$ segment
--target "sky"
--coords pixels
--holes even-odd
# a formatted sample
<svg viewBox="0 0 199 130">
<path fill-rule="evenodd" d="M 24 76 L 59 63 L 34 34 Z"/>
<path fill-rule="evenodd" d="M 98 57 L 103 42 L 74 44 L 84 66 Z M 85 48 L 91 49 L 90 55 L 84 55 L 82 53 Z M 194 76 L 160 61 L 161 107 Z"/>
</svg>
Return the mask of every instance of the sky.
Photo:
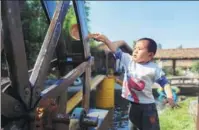
<svg viewBox="0 0 199 130">
<path fill-rule="evenodd" d="M 181 44 L 183 48 L 190 48 L 199 47 L 199 1 L 89 1 L 90 8 L 90 15 L 89 17 L 90 21 L 89 25 L 92 33 L 96 33 L 97 32 L 102 33 L 108 37 L 112 41 L 120 40 L 124 40 L 131 46 L 133 45 L 133 41 L 137 40 L 143 37 L 148 37 L 154 39 L 156 42 L 161 44 L 163 49 L 176 48 L 180 46 Z"/>
</svg>

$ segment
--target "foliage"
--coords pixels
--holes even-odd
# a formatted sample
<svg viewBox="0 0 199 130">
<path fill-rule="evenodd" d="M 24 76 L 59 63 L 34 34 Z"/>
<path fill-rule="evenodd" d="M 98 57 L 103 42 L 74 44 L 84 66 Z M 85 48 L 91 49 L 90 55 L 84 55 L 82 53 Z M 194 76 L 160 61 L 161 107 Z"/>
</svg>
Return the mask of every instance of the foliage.
<svg viewBox="0 0 199 130">
<path fill-rule="evenodd" d="M 98 44 L 99 46 L 99 43 L 92 39 L 90 39 L 90 47 L 93 48 L 95 48 Z"/>
<path fill-rule="evenodd" d="M 195 98 L 189 98 L 184 101 L 180 103 L 179 104 L 181 108 L 173 109 L 168 108 L 164 110 L 164 112 L 159 115 L 160 121 L 160 126 L 162 130 L 194 130 L 195 124 L 193 120 L 193 117 L 188 113 L 188 109 L 190 101 L 197 99 Z"/>
<path fill-rule="evenodd" d="M 159 42 L 157 45 L 157 49 L 162 49 L 162 46 Z"/>
<path fill-rule="evenodd" d="M 199 73 L 199 61 L 198 61 L 194 63 L 193 64 L 191 67 L 191 69 L 192 71 L 197 73 L 198 75 Z"/>
<path fill-rule="evenodd" d="M 163 67 L 162 69 L 167 76 L 169 76 L 173 74 L 173 72 L 172 67 Z"/>
<path fill-rule="evenodd" d="M 182 49 L 183 47 L 184 46 L 180 45 L 176 48 L 178 49 Z"/>
<path fill-rule="evenodd" d="M 64 21 L 63 26 L 64 29 L 66 34 L 69 34 L 69 30 L 72 24 L 77 23 L 77 18 L 76 20 L 75 12 L 73 6 L 74 5 L 71 5 L 66 16 Z"/>
<path fill-rule="evenodd" d="M 181 67 L 177 67 L 176 70 L 176 76 L 182 76 L 183 74 L 183 68 Z"/>
<path fill-rule="evenodd" d="M 134 50 L 136 43 L 136 41 L 133 41 L 132 47 Z"/>
<path fill-rule="evenodd" d="M 173 68 L 171 67 L 163 67 L 163 70 L 167 76 L 169 76 L 173 75 Z M 183 74 L 183 68 L 179 67 L 176 67 L 176 76 L 182 76 Z"/>
<path fill-rule="evenodd" d="M 42 44 L 44 40 L 49 24 L 41 4 L 40 1 L 22 1 L 20 2 L 21 12 L 21 19 L 23 32 L 25 45 L 26 53 L 28 63 L 28 67 L 30 70 L 33 66 L 40 50 Z M 71 7 L 70 7 L 66 16 L 65 19 L 63 26 L 65 33 L 66 34 L 69 28 L 72 24 L 76 22 L 76 16 L 72 5 L 71 3 Z M 90 9 L 89 4 L 88 2 L 85 3 L 86 19 L 88 23 L 90 21 L 89 18 L 88 19 Z M 94 46 L 94 42 L 92 42 L 92 46 Z M 1 58 L 3 59 L 4 57 L 2 56 Z"/>
<path fill-rule="evenodd" d="M 65 30 L 68 35 L 68 33 L 70 28 L 72 24 L 78 23 L 77 22 L 76 16 L 73 5 L 71 5 L 68 11 L 64 21 L 63 27 Z M 85 8 L 86 18 L 87 24 L 88 24 L 90 20 L 89 17 L 89 13 L 90 9 L 89 4 L 87 1 L 85 4 Z"/>
<path fill-rule="evenodd" d="M 21 14 L 21 19 L 23 32 L 25 45 L 27 60 L 29 69 L 33 68 L 33 66 L 35 62 L 46 34 L 49 25 L 48 21 L 41 4 L 40 1 L 22 1 L 20 2 Z M 74 9 L 72 4 L 71 4 L 64 21 L 63 26 L 64 36 L 66 40 L 70 40 L 67 37 L 70 27 L 72 24 L 77 23 L 77 21 Z M 90 11 L 89 2 L 85 2 L 86 19 L 87 21 L 89 31 L 90 33 L 89 20 L 89 13 Z M 91 49 L 91 53 L 95 52 L 99 50 L 95 47 L 97 46 L 97 42 L 92 39 L 91 38 L 90 45 Z M 2 69 L 6 71 L 7 67 L 5 57 L 3 52 L 1 56 L 2 61 L 1 62 Z M 5 71 L 0 71 L 3 72 Z"/>
<path fill-rule="evenodd" d="M 77 23 L 77 21 L 73 5 L 72 4 L 70 8 L 69 8 L 68 12 L 64 21 L 63 27 L 65 31 L 65 34 L 68 35 L 69 35 L 69 31 L 71 26 L 76 23 Z M 90 8 L 89 4 L 90 4 L 89 2 L 85 2 L 85 7 L 86 19 L 89 33 L 90 33 L 90 29 L 89 22 L 90 22 L 89 15 Z M 90 41 L 90 45 L 91 49 L 96 49 L 95 47 L 99 44 L 94 40 L 92 38 Z"/>
<path fill-rule="evenodd" d="M 25 44 L 26 52 L 28 63 L 29 69 L 32 68 L 39 52 L 45 36 L 48 28 L 48 25 L 46 17 L 42 7 L 40 1 L 28 1 L 24 2 L 24 8 L 22 8 L 21 14 L 21 18 L 23 29 L 24 40 Z"/>
</svg>

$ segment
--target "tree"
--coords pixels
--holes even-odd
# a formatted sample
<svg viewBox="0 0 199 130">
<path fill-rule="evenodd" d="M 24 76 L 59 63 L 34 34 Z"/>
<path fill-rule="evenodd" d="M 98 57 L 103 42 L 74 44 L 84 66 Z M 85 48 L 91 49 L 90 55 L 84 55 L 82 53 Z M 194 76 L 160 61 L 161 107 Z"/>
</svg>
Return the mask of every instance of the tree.
<svg viewBox="0 0 199 130">
<path fill-rule="evenodd" d="M 46 35 L 47 30 L 49 26 L 46 15 L 45 14 L 42 6 L 40 2 L 40 1 L 35 0 L 37 1 L 20 1 L 21 15 L 22 28 L 24 37 L 25 46 L 27 59 L 28 61 L 28 67 L 30 70 L 33 66 L 40 50 L 42 44 Z M 68 32 L 69 28 L 72 24 L 76 22 L 76 16 L 72 4 L 68 11 L 66 17 L 64 21 L 63 27 L 65 32 Z M 87 23 L 90 21 L 88 16 L 89 16 L 90 7 L 88 2 L 85 3 L 86 17 Z"/>
<path fill-rule="evenodd" d="M 70 7 L 68 11 L 64 21 L 63 28 L 64 28 L 66 33 L 68 34 L 69 32 L 70 27 L 74 24 L 78 22 L 77 21 L 73 5 L 70 5 Z M 89 4 L 88 2 L 85 2 L 85 6 L 86 18 L 87 24 L 88 24 L 90 20 L 89 17 L 90 12 L 89 14 L 90 9 Z"/>
<path fill-rule="evenodd" d="M 136 44 L 136 41 L 133 41 L 132 49 L 133 47 L 133 50 Z"/>
<path fill-rule="evenodd" d="M 72 24 L 77 23 L 77 18 L 76 20 L 75 12 L 73 6 L 74 5 L 71 5 L 68 11 L 63 24 L 63 27 L 67 35 L 68 33 L 69 35 L 69 30 Z"/>
<path fill-rule="evenodd" d="M 177 49 L 182 49 L 183 48 L 182 44 L 178 46 Z"/>
<path fill-rule="evenodd" d="M 21 16 L 22 26 L 26 51 L 27 58 L 28 62 L 28 65 L 29 69 L 33 67 L 34 64 L 36 59 L 39 52 L 45 36 L 49 25 L 48 24 L 47 19 L 45 15 L 44 11 L 40 2 L 41 1 L 25 1 L 25 2 L 22 9 L 21 10 Z"/>
<path fill-rule="evenodd" d="M 39 52 L 45 36 L 49 25 L 45 14 L 41 4 L 40 1 L 25 1 L 24 7 L 22 8 L 21 15 L 23 29 L 24 37 L 25 44 L 27 57 L 29 69 L 33 67 L 34 64 L 36 59 Z M 70 26 L 77 21 L 76 18 L 76 16 L 72 4 L 68 11 L 64 21 L 63 28 L 66 33 L 68 32 Z M 88 5 L 88 3 L 86 3 L 85 6 L 87 18 L 86 17 L 87 21 L 89 21 L 89 17 L 88 19 L 90 9 Z"/>
<path fill-rule="evenodd" d="M 162 49 L 162 46 L 159 42 L 157 45 L 157 49 Z"/>
<path fill-rule="evenodd" d="M 197 62 L 196 62 L 191 66 L 191 70 L 194 72 L 195 72 L 199 74 L 199 61 Z"/>
<path fill-rule="evenodd" d="M 71 5 L 65 18 L 63 26 L 65 33 L 67 37 L 69 36 L 69 32 L 70 28 L 73 24 L 77 23 L 77 21 L 73 5 Z M 90 4 L 89 2 L 85 2 L 85 8 L 86 16 L 86 20 L 88 28 L 89 34 L 90 32 L 90 28 L 89 23 L 90 21 L 89 16 L 90 12 L 90 8 L 89 4 Z M 90 46 L 92 49 L 96 47 L 97 46 L 97 42 L 96 41 L 91 39 L 90 42 Z"/>
</svg>

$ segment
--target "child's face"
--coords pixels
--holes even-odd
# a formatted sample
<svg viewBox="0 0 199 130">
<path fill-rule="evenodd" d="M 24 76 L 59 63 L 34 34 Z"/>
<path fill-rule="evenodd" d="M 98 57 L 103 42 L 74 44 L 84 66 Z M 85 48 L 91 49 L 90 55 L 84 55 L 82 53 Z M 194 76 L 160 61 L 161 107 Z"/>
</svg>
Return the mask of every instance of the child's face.
<svg viewBox="0 0 199 130">
<path fill-rule="evenodd" d="M 154 54 L 153 52 L 148 52 L 148 41 L 146 40 L 142 40 L 137 42 L 136 43 L 135 48 L 134 48 L 132 56 L 133 60 L 138 63 L 145 63 L 149 61 L 153 58 Z"/>
</svg>

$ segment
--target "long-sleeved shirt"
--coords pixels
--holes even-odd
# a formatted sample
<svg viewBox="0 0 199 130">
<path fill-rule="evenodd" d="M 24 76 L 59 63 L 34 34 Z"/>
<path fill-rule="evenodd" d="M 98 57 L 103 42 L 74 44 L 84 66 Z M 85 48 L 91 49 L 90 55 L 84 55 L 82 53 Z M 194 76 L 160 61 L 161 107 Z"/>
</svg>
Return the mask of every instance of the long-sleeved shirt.
<svg viewBox="0 0 199 130">
<path fill-rule="evenodd" d="M 159 84 L 160 86 L 164 87 L 168 82 L 168 81 L 165 76 L 165 73 L 161 70 L 163 69 L 159 68 L 157 64 L 151 61 L 147 63 L 143 64 L 137 63 L 134 61 L 133 62 L 132 56 L 127 53 L 125 53 L 120 50 L 119 50 L 115 52 L 114 55 L 117 58 L 115 59 L 120 59 L 125 68 L 125 72 L 123 81 L 122 96 L 124 98 L 132 102 L 143 104 L 155 103 L 153 102 L 155 102 L 152 91 L 152 86 L 155 82 Z"/>
</svg>

